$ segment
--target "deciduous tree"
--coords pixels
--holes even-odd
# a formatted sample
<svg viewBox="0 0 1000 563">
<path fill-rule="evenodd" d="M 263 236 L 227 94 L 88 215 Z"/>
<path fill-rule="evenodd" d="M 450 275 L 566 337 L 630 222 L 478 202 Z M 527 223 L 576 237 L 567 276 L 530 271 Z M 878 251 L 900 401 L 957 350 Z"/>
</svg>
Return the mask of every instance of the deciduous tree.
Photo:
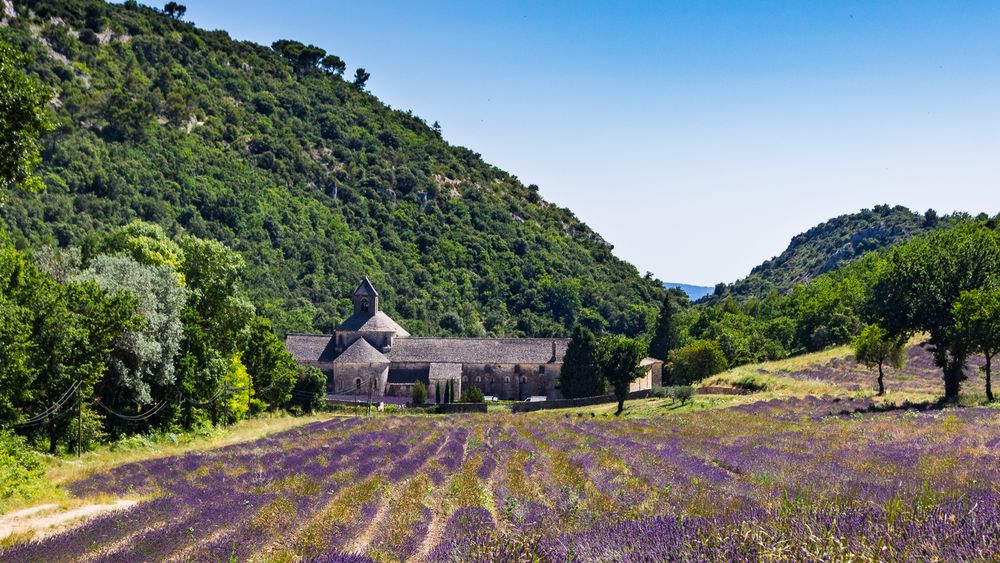
<svg viewBox="0 0 1000 563">
<path fill-rule="evenodd" d="M 954 306 L 953 312 L 957 337 L 963 341 L 969 350 L 983 354 L 985 358 L 984 372 L 985 376 L 985 390 L 988 402 L 994 401 L 991 383 L 991 369 L 992 359 L 1000 350 L 1000 289 L 976 289 L 961 293 Z"/>
<path fill-rule="evenodd" d="M 0 189 L 5 189 L 11 184 L 25 190 L 41 190 L 44 186 L 41 179 L 34 175 L 34 170 L 40 162 L 40 137 L 52 129 L 45 104 L 52 98 L 52 93 L 35 79 L 23 72 L 29 58 L 0 40 Z"/>
<path fill-rule="evenodd" d="M 602 375 L 611 387 L 618 402 L 618 406 L 615 415 L 619 416 L 624 409 L 624 403 L 628 396 L 630 384 L 635 380 L 643 375 L 644 371 L 639 364 L 644 356 L 644 346 L 634 339 L 617 336 L 603 338 L 599 346 L 599 363 Z"/>
<path fill-rule="evenodd" d="M 885 395 L 884 376 L 884 366 L 888 365 L 898 368 L 902 368 L 905 361 L 905 340 L 898 336 L 892 336 L 885 329 L 873 324 L 867 326 L 854 341 L 855 359 L 870 368 L 877 367 L 878 371 L 878 396 Z"/>
</svg>

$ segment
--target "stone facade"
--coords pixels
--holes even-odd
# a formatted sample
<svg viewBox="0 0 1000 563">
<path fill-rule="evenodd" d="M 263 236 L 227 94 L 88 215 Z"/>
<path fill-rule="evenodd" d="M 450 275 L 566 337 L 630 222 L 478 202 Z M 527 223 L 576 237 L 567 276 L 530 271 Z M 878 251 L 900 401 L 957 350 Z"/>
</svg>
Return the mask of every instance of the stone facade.
<svg viewBox="0 0 1000 563">
<path fill-rule="evenodd" d="M 355 311 L 332 335 L 306 334 L 288 334 L 286 348 L 300 364 L 318 367 L 328 375 L 327 394 L 334 397 L 367 397 L 370 391 L 373 398 L 386 397 L 409 397 L 416 382 L 421 380 L 427 387 L 430 402 L 435 400 L 435 387 L 440 386 L 442 391 L 449 380 L 453 381 L 456 399 L 466 389 L 477 387 L 486 395 L 505 400 L 522 400 L 530 396 L 560 397 L 556 384 L 569 340 L 558 338 L 439 338 L 413 337 L 401 326 L 380 310 L 379 294 L 366 277 L 352 295 Z M 660 385 L 662 362 L 648 357 L 642 364 L 647 367 L 647 375 L 633 383 L 631 390 L 637 391 Z"/>
</svg>

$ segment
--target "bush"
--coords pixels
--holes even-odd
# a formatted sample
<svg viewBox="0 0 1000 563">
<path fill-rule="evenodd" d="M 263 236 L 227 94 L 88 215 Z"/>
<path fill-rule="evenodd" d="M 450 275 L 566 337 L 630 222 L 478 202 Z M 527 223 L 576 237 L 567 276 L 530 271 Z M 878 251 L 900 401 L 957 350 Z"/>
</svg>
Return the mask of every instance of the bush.
<svg viewBox="0 0 1000 563">
<path fill-rule="evenodd" d="M 690 400 L 694 394 L 694 387 L 685 385 L 683 386 L 674 386 L 669 388 L 671 398 L 684 404 Z"/>
<path fill-rule="evenodd" d="M 485 402 L 485 398 L 483 392 L 477 387 L 473 387 L 463 392 L 461 397 L 460 402 L 467 403 L 481 403 Z"/>
<path fill-rule="evenodd" d="M 728 362 L 719 343 L 713 340 L 700 340 L 687 345 L 675 351 L 672 355 L 669 370 L 672 382 L 683 385 L 689 384 L 728 369 Z"/>
<path fill-rule="evenodd" d="M 29 497 L 44 475 L 41 457 L 29 447 L 24 439 L 8 430 L 0 430 L 0 501 L 16 496 Z"/>
<path fill-rule="evenodd" d="M 766 382 L 758 380 L 754 375 L 745 375 L 732 382 L 732 385 L 737 388 L 743 389 L 754 392 L 766 390 L 768 386 Z"/>
<path fill-rule="evenodd" d="M 428 394 L 426 386 L 421 381 L 417 381 L 412 390 L 412 401 L 413 405 L 418 406 L 427 402 Z"/>
</svg>

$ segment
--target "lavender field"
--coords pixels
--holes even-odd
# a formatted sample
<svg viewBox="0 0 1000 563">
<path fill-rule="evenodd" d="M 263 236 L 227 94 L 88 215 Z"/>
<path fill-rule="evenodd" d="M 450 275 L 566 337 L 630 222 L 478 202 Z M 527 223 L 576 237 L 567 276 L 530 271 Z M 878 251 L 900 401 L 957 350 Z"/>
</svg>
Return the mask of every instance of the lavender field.
<svg viewBox="0 0 1000 563">
<path fill-rule="evenodd" d="M 239 445 L 128 465 L 68 485 L 75 496 L 144 498 L 128 511 L 102 515 L 74 529 L 0 552 L 3 561 L 305 560 L 338 561 L 525 561 L 802 560 L 983 561 L 1000 559 L 1000 411 L 982 408 L 875 412 L 867 400 L 804 398 L 766 401 L 657 419 L 621 420 L 550 414 L 434 417 L 336 418 Z"/>
</svg>

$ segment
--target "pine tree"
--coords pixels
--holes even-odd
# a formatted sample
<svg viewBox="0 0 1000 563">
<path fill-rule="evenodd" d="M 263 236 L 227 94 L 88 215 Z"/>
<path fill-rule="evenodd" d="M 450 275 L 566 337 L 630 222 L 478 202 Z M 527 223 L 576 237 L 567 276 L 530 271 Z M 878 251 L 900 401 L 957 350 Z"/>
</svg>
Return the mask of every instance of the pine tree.
<svg viewBox="0 0 1000 563">
<path fill-rule="evenodd" d="M 581 325 L 577 325 L 574 329 L 564 360 L 560 373 L 558 387 L 565 398 L 575 398 L 601 395 L 604 390 L 604 383 L 596 361 L 597 342 L 594 334 Z"/>
</svg>

